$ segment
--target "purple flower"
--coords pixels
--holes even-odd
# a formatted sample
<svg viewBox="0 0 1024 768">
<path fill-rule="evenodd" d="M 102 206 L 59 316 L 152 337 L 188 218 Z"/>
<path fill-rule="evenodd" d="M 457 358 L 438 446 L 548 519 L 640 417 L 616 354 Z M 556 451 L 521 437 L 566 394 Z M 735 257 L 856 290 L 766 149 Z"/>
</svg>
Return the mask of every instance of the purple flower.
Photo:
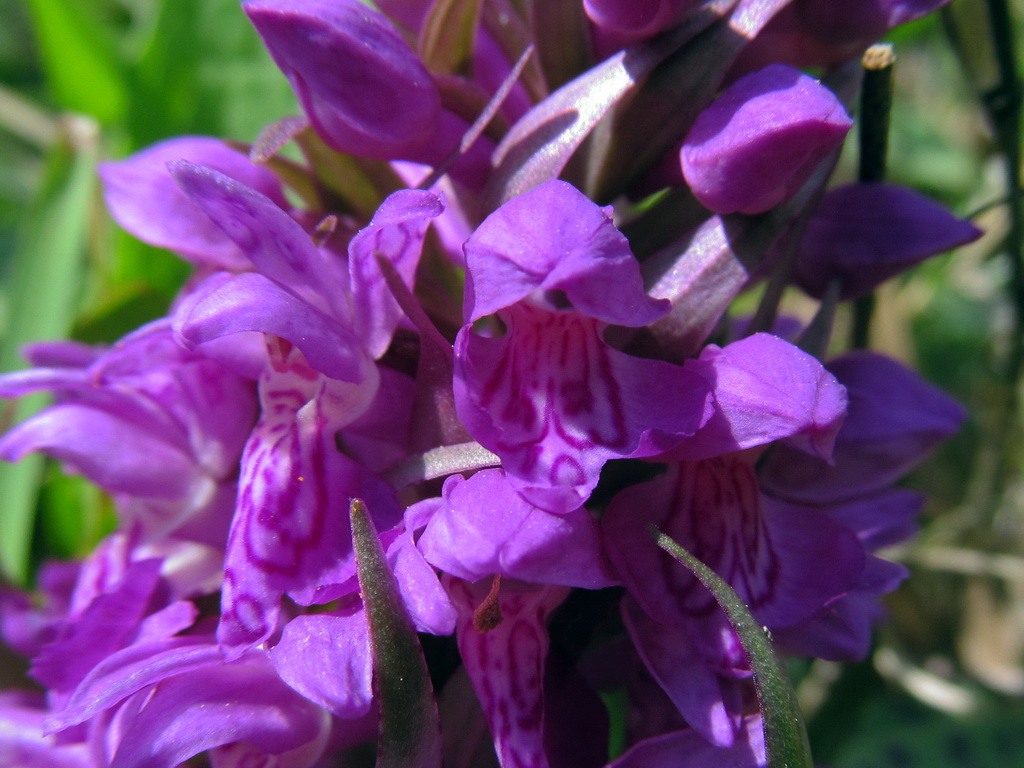
<svg viewBox="0 0 1024 768">
<path fill-rule="evenodd" d="M 657 361 L 632 358 L 608 346 L 600 336 L 607 323 L 639 327 L 665 314 L 667 302 L 653 300 L 643 292 L 638 266 L 625 241 L 604 212 L 568 184 L 556 181 L 543 184 L 505 204 L 487 219 L 466 242 L 467 274 L 466 321 L 456 340 L 455 395 L 459 414 L 471 434 L 483 445 L 499 455 L 511 483 L 530 502 L 549 511 L 565 513 L 581 505 L 595 485 L 601 466 L 610 458 L 649 456 L 663 451 L 695 431 L 707 418 L 707 384 L 691 370 Z M 475 324 L 495 314 L 503 330 L 477 331 Z M 658 380 L 659 391 L 643 398 L 627 396 Z"/>
<path fill-rule="evenodd" d="M 684 176 L 697 199 L 715 213 L 761 213 L 791 197 L 825 158 L 840 146 L 853 122 L 834 94 L 816 80 L 784 65 L 770 65 L 735 82 L 698 117 L 684 142 L 680 157 Z"/>
</svg>

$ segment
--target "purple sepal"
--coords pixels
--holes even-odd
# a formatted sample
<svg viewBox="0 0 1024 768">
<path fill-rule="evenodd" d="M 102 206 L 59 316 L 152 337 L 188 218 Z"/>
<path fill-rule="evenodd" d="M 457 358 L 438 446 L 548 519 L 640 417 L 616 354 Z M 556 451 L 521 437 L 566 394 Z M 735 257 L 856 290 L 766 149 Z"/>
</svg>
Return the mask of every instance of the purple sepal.
<svg viewBox="0 0 1024 768">
<path fill-rule="evenodd" d="M 601 326 L 595 321 L 579 315 L 530 307 L 524 303 L 500 312 L 508 331 L 500 338 L 485 338 L 466 325 L 457 336 L 454 391 L 457 411 L 468 431 L 485 447 L 499 455 L 510 482 L 531 503 L 551 512 L 567 513 L 582 505 L 597 482 L 601 468 L 608 459 L 653 456 L 672 448 L 703 425 L 710 414 L 708 381 L 689 368 L 629 356 L 609 347 L 600 337 Z M 639 399 L 626 393 L 648 392 Z M 657 391 L 651 391 L 651 382 L 658 382 Z"/>
<path fill-rule="evenodd" d="M 298 693 L 342 718 L 356 718 L 369 711 L 373 694 L 371 687 L 372 660 L 365 612 L 361 608 L 350 614 L 319 614 L 294 617 L 285 627 L 280 640 L 269 654 L 279 677 Z"/>
<path fill-rule="evenodd" d="M 884 37 L 889 30 L 922 17 L 945 5 L 950 0 L 866 0 L 853 4 L 824 0 L 793 0 L 776 15 L 762 33 L 754 39 L 743 53 L 742 60 L 748 64 L 783 61 L 796 67 L 832 68 L 861 54 L 866 48 Z"/>
<path fill-rule="evenodd" d="M 736 212 L 755 214 L 768 210 L 792 196 L 826 157 L 840 146 L 853 122 L 833 93 L 816 80 L 788 66 L 775 64 L 743 77 L 734 83 L 698 117 L 684 142 L 680 157 L 684 175 L 695 196 L 706 207 L 719 214 Z"/>
<path fill-rule="evenodd" d="M 275 61 L 287 77 L 315 129 L 326 142 L 340 152 L 382 159 L 423 160 L 434 154 L 431 144 L 441 113 L 440 98 L 431 76 L 386 18 L 356 0 L 248 0 L 242 5 Z"/>
<path fill-rule="evenodd" d="M 437 194 L 422 190 L 409 189 L 393 193 L 380 205 L 369 225 L 358 232 L 349 243 L 349 265 L 355 328 L 370 355 L 376 360 L 386 351 L 395 330 L 404 314 L 384 281 L 377 259 L 382 258 L 390 262 L 407 287 L 412 289 L 425 235 L 430 222 L 444 211 L 444 200 Z"/>
<path fill-rule="evenodd" d="M 193 459 L 170 445 L 163 435 L 107 412 L 82 405 L 65 404 L 52 407 L 20 424 L 0 439 L 0 457 L 7 461 L 17 461 L 30 452 L 45 452 L 110 492 L 167 499 L 188 496 L 196 481 Z M 124 451 L 124 445 L 134 446 L 131 451 Z"/>
<path fill-rule="evenodd" d="M 614 226 L 607 210 L 599 207 L 565 181 L 548 181 L 514 198 L 490 215 L 464 244 L 467 262 L 466 319 L 471 323 L 527 299 L 546 309 L 562 309 L 565 301 L 579 314 L 610 324 L 641 328 L 668 313 L 669 301 L 652 299 L 644 292 L 639 266 L 624 236 Z M 550 292 L 564 292 L 564 299 L 550 296 Z"/>
<path fill-rule="evenodd" d="M 758 472 L 761 485 L 770 495 L 800 503 L 826 504 L 849 499 L 886 488 L 920 462 L 933 448 L 956 432 L 965 417 L 962 407 L 938 389 L 926 383 L 915 373 L 895 361 L 871 352 L 852 352 L 828 362 L 828 368 L 847 389 L 849 401 L 847 417 L 836 439 L 832 465 L 784 445 L 777 445 Z"/>
<path fill-rule="evenodd" d="M 204 212 L 181 192 L 168 172 L 167 163 L 186 160 L 215 169 L 264 194 L 277 206 L 288 207 L 277 179 L 268 169 L 252 164 L 247 157 L 216 139 L 205 137 L 182 137 L 164 141 L 123 160 L 101 164 L 99 173 L 104 184 L 106 203 L 114 219 L 126 230 L 147 243 L 175 251 L 187 259 L 203 266 L 233 270 L 248 268 L 248 260 L 238 248 Z"/>
<path fill-rule="evenodd" d="M 811 296 L 821 299 L 834 279 L 840 282 L 840 299 L 851 299 L 867 294 L 886 280 L 928 258 L 976 240 L 984 233 L 967 220 L 957 218 L 940 205 L 907 188 L 882 184 L 854 184 L 830 190 L 823 198 L 808 225 L 800 247 L 794 275 L 795 282 Z"/>
<path fill-rule="evenodd" d="M 635 744 L 623 755 L 609 764 L 607 768 L 724 768 L 764 768 L 767 764 L 764 741 L 762 720 L 758 714 L 744 718 L 735 745 L 725 748 L 704 740 L 698 732 L 689 729 L 660 735 Z"/>
<path fill-rule="evenodd" d="M 702 459 L 764 445 L 786 438 L 793 447 L 830 462 L 836 436 L 845 417 L 847 400 L 844 387 L 815 358 L 775 336 L 759 333 L 721 348 L 711 344 L 703 350 L 698 362 L 689 364 L 708 378 L 712 385 L 715 412 L 698 432 L 662 458 L 680 460 Z"/>
<path fill-rule="evenodd" d="M 773 638 L 779 647 L 789 653 L 837 661 L 863 660 L 870 650 L 872 626 L 885 615 L 878 597 L 894 590 L 910 573 L 904 566 L 868 555 L 861 578 L 850 593 L 827 606 L 816 615 L 801 623 L 773 631 Z"/>
<path fill-rule="evenodd" d="M 478 472 L 468 480 L 456 475 L 447 479 L 442 492 L 444 500 L 433 516 L 417 544 L 428 561 L 445 572 L 468 581 L 474 581 L 495 574 L 535 583 L 582 587 L 594 589 L 616 584 L 604 571 L 596 522 L 586 510 L 579 508 L 563 515 L 554 515 L 532 505 L 515 492 L 499 468 Z"/>
<path fill-rule="evenodd" d="M 164 681 L 152 691 L 141 691 L 125 703 L 125 715 L 120 723 L 121 739 L 110 768 L 171 768 L 208 749 L 244 740 L 266 755 L 281 755 L 298 750 L 293 768 L 305 768 L 314 765 L 326 745 L 330 721 L 325 711 L 293 691 L 278 678 L 263 654 L 252 654 L 238 662 L 211 666 L 198 673 L 179 675 Z"/>
</svg>

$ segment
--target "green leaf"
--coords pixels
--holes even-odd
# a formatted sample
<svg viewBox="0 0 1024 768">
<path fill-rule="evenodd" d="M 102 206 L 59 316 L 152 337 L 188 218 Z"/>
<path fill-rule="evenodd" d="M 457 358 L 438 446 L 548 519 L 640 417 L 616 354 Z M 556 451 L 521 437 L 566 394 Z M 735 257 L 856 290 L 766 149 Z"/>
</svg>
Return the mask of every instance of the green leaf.
<svg viewBox="0 0 1024 768">
<path fill-rule="evenodd" d="M 738 636 L 750 663 L 763 721 L 768 768 L 812 768 L 810 749 L 802 716 L 786 672 L 775 653 L 765 629 L 759 624 L 733 589 L 711 569 L 651 524 L 650 531 L 657 544 L 688 569 L 708 589 L 725 612 Z"/>
<path fill-rule="evenodd" d="M 441 768 L 441 745 L 439 719 L 425 660 L 414 628 L 402 601 L 394 577 L 387 564 L 379 538 L 363 502 L 354 498 L 350 505 L 350 516 L 359 583 L 368 620 L 373 658 L 375 691 L 380 709 L 380 727 L 377 768 Z"/>
<path fill-rule="evenodd" d="M 61 108 L 90 115 L 104 123 L 113 123 L 123 116 L 127 102 L 127 91 L 116 45 L 116 35 L 102 25 L 94 3 L 81 0 L 30 0 L 29 4 L 39 50 L 53 97 Z"/>
<path fill-rule="evenodd" d="M 77 304 L 89 218 L 96 192 L 95 172 L 98 150 L 97 126 L 84 116 L 65 121 L 62 125 L 63 135 L 52 151 L 43 185 L 25 218 L 13 259 L 9 278 L 7 332 L 0 350 L 0 370 L 7 371 L 25 366 L 18 349 L 28 342 L 63 338 L 68 334 Z M 20 583 L 28 579 L 30 541 L 43 457 L 31 456 L 16 464 L 0 463 L 0 486 L 3 490 L 4 511 L 0 518 L 0 568 L 6 577 Z M 41 407 L 45 400 L 34 396 L 21 399 L 11 405 L 10 422 L 23 420 Z"/>
</svg>

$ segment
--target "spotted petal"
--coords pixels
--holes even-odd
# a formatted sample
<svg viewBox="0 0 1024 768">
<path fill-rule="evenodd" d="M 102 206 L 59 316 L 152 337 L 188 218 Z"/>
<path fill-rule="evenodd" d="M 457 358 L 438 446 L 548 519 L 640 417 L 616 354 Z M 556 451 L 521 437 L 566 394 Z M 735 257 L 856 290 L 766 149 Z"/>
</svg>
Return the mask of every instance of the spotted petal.
<svg viewBox="0 0 1024 768">
<path fill-rule="evenodd" d="M 485 447 L 499 455 L 512 485 L 534 505 L 555 513 L 566 513 L 581 506 L 597 483 L 599 472 L 607 459 L 648 456 L 663 452 L 695 432 L 707 420 L 708 383 L 689 369 L 661 362 L 630 357 L 607 346 L 600 337 L 600 323 L 580 315 L 518 305 L 500 313 L 508 332 L 500 338 L 484 338 L 465 326 L 456 340 L 455 396 L 458 412 L 470 433 Z"/>
</svg>

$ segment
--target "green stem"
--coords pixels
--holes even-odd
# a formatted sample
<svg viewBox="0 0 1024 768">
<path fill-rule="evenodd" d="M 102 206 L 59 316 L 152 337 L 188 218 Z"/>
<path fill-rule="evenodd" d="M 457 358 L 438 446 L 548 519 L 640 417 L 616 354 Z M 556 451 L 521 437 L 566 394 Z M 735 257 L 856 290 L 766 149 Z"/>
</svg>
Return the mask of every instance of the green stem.
<svg viewBox="0 0 1024 768">
<path fill-rule="evenodd" d="M 862 58 L 863 78 L 860 99 L 859 161 L 858 180 L 862 183 L 880 183 L 885 180 L 891 115 L 895 56 L 891 44 L 881 44 L 870 47 Z M 853 305 L 853 319 L 851 331 L 851 347 L 856 349 L 868 347 L 870 326 L 875 304 L 874 294 L 870 294 L 856 300 Z"/>
</svg>

